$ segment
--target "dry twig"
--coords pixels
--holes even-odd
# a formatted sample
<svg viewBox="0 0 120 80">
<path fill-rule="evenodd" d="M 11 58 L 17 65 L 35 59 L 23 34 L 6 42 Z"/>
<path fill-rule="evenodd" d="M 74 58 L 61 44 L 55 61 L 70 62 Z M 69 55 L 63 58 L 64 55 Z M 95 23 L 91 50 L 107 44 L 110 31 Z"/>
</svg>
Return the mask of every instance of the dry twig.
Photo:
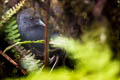
<svg viewBox="0 0 120 80">
<path fill-rule="evenodd" d="M 48 32 L 49 30 L 48 31 L 49 27 L 48 29 L 49 23 L 49 10 L 50 4 L 50 0 L 46 0 L 46 19 L 45 23 L 46 23 L 44 31 L 44 41 L 45 39 L 44 46 L 44 63 L 45 67 L 48 66 L 48 59 L 49 53 L 48 55 L 48 50 L 49 44 L 48 46 L 49 42 Z"/>
<path fill-rule="evenodd" d="M 27 74 L 27 71 L 23 69 L 23 68 L 18 65 L 20 64 L 18 64 L 6 54 L 4 53 L 3 55 L 3 53 L 0 49 L 0 55 L 1 55 L 6 58 L 9 62 L 16 66 L 17 68 L 21 70 L 21 71 L 24 75 Z"/>
</svg>

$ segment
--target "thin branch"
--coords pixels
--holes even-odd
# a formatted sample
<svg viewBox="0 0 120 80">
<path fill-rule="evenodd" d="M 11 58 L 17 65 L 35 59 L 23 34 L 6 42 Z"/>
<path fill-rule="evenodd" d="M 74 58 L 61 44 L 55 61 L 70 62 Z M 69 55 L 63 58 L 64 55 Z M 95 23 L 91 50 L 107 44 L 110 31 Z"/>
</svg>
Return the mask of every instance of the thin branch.
<svg viewBox="0 0 120 80">
<path fill-rule="evenodd" d="M 49 38 L 48 35 L 49 27 L 48 29 L 49 23 L 49 10 L 50 4 L 50 0 L 46 0 L 46 19 L 45 23 L 46 23 L 44 31 L 44 41 L 45 39 L 44 46 L 44 63 L 45 67 L 48 66 L 48 55 L 49 57 L 48 51 L 49 47 L 48 49 L 49 45 L 48 46 L 49 42 Z"/>
<path fill-rule="evenodd" d="M 52 72 L 59 60 L 59 55 L 58 57 L 57 55 L 56 60 L 50 71 L 50 74 Z"/>
<path fill-rule="evenodd" d="M 35 43 L 43 43 L 45 41 L 43 40 L 38 40 L 36 41 L 26 41 L 14 43 L 13 45 L 7 47 L 3 52 L 3 53 L 7 53 L 5 52 L 7 51 L 14 47 L 18 45 L 24 44 Z"/>
<path fill-rule="evenodd" d="M 97 2 L 94 7 L 93 12 L 93 14 L 95 18 L 100 17 L 104 7 L 106 2 L 108 1 L 106 0 L 97 0 Z"/>
<path fill-rule="evenodd" d="M 21 71 L 24 75 L 27 74 L 27 71 L 23 69 L 23 68 L 18 65 L 20 64 L 18 64 L 12 59 L 8 56 L 9 55 L 3 54 L 3 53 L 0 49 L 0 54 L 4 57 L 11 63 L 17 67 L 17 68 L 21 70 Z"/>
</svg>

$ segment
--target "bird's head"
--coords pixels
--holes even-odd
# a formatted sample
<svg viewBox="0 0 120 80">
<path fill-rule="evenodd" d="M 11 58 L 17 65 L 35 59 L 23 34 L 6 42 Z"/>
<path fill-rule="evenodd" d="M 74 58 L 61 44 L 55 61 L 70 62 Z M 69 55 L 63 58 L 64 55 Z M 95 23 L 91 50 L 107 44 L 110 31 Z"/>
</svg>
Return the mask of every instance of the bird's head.
<svg viewBox="0 0 120 80">
<path fill-rule="evenodd" d="M 23 29 L 29 29 L 27 30 L 32 29 L 39 27 L 44 27 L 45 25 L 45 24 L 41 18 L 39 12 L 35 11 L 33 8 L 29 8 L 24 10 L 18 15 L 17 20 L 19 25 L 20 24 L 21 25 Z"/>
</svg>

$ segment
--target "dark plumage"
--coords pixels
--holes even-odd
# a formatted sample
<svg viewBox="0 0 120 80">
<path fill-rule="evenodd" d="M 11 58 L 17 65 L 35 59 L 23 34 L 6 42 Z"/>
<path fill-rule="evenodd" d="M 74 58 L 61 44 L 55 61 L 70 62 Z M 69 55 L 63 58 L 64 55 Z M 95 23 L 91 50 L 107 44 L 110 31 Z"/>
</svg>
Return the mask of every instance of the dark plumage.
<svg viewBox="0 0 120 80">
<path fill-rule="evenodd" d="M 41 19 L 39 13 L 32 8 L 27 8 L 29 9 L 26 9 L 21 12 L 20 13 L 17 18 L 18 26 L 19 34 L 20 32 L 22 41 L 33 40 L 31 41 L 36 40 L 43 40 L 44 38 L 44 28 L 45 24 L 44 23 Z M 37 44 L 33 43 L 35 44 L 26 44 L 23 46 L 27 49 L 30 49 L 36 56 L 36 58 L 43 58 L 43 54 L 44 46 L 43 44 Z M 52 26 L 50 26 L 49 36 L 50 35 L 52 37 L 55 35 L 59 35 L 55 32 L 52 32 Z"/>
<path fill-rule="evenodd" d="M 32 8 L 27 8 L 29 9 L 26 9 L 19 13 L 18 18 L 17 16 L 18 28 L 19 32 L 21 35 L 22 42 L 23 41 L 30 40 L 34 41 L 32 40 L 43 40 L 44 38 L 44 27 L 45 25 L 41 18 L 39 13 Z M 66 55 L 64 51 L 50 46 L 50 49 L 53 49 L 51 50 L 55 49 L 55 50 L 49 53 L 50 60 L 49 63 L 51 67 L 55 62 L 57 58 L 58 60 L 57 65 L 60 65 L 65 63 L 65 54 Z M 38 59 L 44 60 L 43 59 L 43 54 L 44 46 L 43 44 L 39 44 L 31 43 L 33 44 L 28 44 L 22 45 L 26 48 L 24 49 L 31 50 L 32 53 L 36 55 L 34 56 Z M 49 33 L 50 39 L 56 36 L 59 36 L 58 32 L 53 31 L 53 28 L 51 24 L 49 27 Z M 70 59 L 66 58 L 67 62 L 68 61 L 67 63 L 69 64 L 69 61 L 68 60 Z"/>
</svg>

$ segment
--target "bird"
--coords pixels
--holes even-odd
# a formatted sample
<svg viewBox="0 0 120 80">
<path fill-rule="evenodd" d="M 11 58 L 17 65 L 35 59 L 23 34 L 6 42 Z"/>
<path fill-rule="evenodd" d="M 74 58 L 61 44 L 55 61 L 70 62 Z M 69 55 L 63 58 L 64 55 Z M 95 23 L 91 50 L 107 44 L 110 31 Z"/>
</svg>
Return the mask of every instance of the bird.
<svg viewBox="0 0 120 80">
<path fill-rule="evenodd" d="M 19 13 L 17 17 L 18 29 L 22 41 L 28 41 L 43 40 L 44 38 L 44 30 L 45 24 L 43 19 L 41 18 L 40 13 L 33 8 L 28 8 L 24 10 Z M 56 66 L 60 66 L 66 64 L 71 67 L 71 64 L 72 60 L 67 56 L 66 58 L 66 54 L 65 51 L 58 48 L 54 47 L 53 46 L 49 44 L 49 50 L 52 50 L 50 51 L 49 52 L 49 66 L 51 67 Z M 44 44 L 42 43 L 40 44 L 36 43 L 33 43 L 29 44 L 25 44 L 23 45 L 26 50 L 30 50 L 34 55 L 35 53 L 35 58 L 38 59 L 42 60 L 41 61 L 45 60 L 42 58 L 44 58 L 43 54 L 44 48 Z M 53 26 L 51 23 L 49 26 L 49 36 L 50 40 L 55 38 L 56 37 L 60 36 L 60 33 L 57 31 L 53 30 Z M 72 64 L 73 66 L 73 63 Z"/>
<path fill-rule="evenodd" d="M 44 38 L 44 30 L 45 24 L 43 20 L 42 20 L 40 15 L 39 12 L 35 11 L 34 8 L 28 8 L 24 10 L 19 13 L 17 17 L 18 28 L 19 34 L 20 32 L 20 37 L 22 41 L 30 41 L 43 40 Z M 29 44 L 25 44 L 23 45 L 25 49 L 29 50 L 33 53 L 35 54 L 36 59 L 40 59 L 43 60 L 43 54 L 44 48 L 44 44 L 40 43 L 42 44 L 35 43 L 31 43 Z M 59 33 L 55 31 L 52 31 L 53 27 L 51 23 L 49 26 L 49 33 L 50 39 L 56 37 L 54 36 L 59 36 Z M 54 60 L 51 62 L 55 62 L 54 59 L 55 61 L 56 51 L 52 52 L 54 53 L 54 57 L 53 54 L 50 54 L 51 60 Z M 57 54 L 59 54 L 60 50 L 57 50 Z M 53 47 L 50 48 L 54 49 Z"/>
</svg>

